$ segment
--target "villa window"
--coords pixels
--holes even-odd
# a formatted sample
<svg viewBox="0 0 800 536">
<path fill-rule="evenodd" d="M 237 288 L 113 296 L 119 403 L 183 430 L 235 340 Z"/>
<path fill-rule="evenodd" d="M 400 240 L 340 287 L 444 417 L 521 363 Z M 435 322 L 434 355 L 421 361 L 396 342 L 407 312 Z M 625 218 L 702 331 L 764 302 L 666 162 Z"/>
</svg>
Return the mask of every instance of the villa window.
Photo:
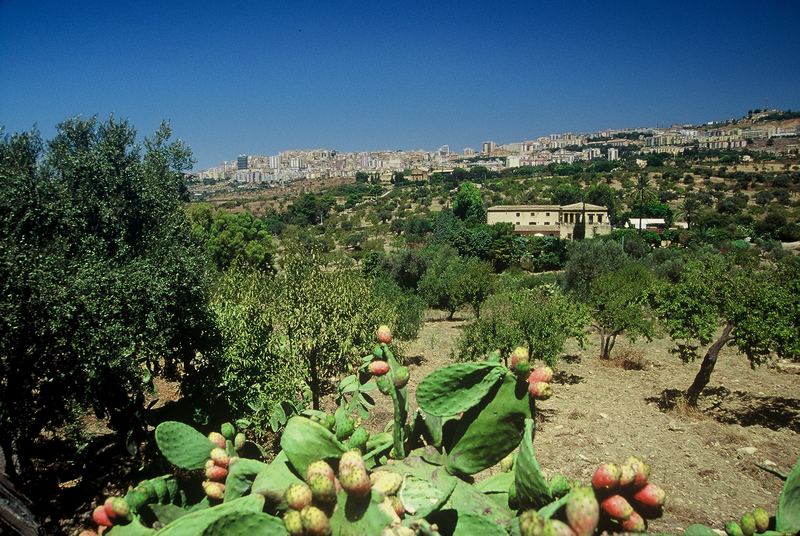
<svg viewBox="0 0 800 536">
<path fill-rule="evenodd" d="M 594 215 L 593 214 L 589 214 L 588 217 L 588 222 L 590 223 L 594 223 L 593 219 L 594 217 Z"/>
<path fill-rule="evenodd" d="M 597 223 L 602 223 L 602 215 L 600 214 L 598 214 L 597 219 Z"/>
<path fill-rule="evenodd" d="M 516 217 L 520 217 L 520 213 L 518 211 L 516 214 Z"/>
</svg>

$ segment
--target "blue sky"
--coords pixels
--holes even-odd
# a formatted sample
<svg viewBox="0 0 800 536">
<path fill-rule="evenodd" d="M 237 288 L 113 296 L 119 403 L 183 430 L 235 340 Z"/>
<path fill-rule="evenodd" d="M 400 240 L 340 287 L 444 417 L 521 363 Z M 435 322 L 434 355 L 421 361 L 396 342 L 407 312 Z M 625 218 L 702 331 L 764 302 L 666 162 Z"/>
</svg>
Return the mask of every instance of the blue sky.
<svg viewBox="0 0 800 536">
<path fill-rule="evenodd" d="M 142 135 L 152 132 L 163 118 L 171 121 L 176 134 L 192 146 L 199 169 L 242 154 L 272 154 L 291 148 L 327 147 L 342 150 L 435 148 L 448 143 L 453 150 L 479 146 L 484 140 L 514 141 L 560 131 L 591 131 L 605 128 L 695 122 L 739 116 L 755 106 L 800 109 L 800 1 L 709 2 L 535 2 L 270 2 L 138 1 L 120 2 L 0 0 L 0 123 L 9 131 L 27 130 L 36 123 L 46 137 L 58 122 L 74 115 L 128 118 Z"/>
</svg>

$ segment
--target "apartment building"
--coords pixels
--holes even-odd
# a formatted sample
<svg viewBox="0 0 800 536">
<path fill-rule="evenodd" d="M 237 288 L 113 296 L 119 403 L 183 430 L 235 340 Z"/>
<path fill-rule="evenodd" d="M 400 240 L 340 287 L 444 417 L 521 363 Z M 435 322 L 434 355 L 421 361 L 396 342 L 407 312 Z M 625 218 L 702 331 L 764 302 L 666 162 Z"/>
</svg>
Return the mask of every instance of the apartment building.
<svg viewBox="0 0 800 536">
<path fill-rule="evenodd" d="M 575 203 L 568 205 L 503 205 L 490 207 L 487 211 L 487 224 L 504 223 L 510 223 L 514 225 L 514 230 L 517 234 L 540 236 L 552 236 L 564 239 L 573 239 L 576 225 L 580 225 L 585 215 L 586 227 L 585 237 L 590 238 L 596 236 L 610 234 L 611 228 L 606 207 L 587 203 Z"/>
</svg>

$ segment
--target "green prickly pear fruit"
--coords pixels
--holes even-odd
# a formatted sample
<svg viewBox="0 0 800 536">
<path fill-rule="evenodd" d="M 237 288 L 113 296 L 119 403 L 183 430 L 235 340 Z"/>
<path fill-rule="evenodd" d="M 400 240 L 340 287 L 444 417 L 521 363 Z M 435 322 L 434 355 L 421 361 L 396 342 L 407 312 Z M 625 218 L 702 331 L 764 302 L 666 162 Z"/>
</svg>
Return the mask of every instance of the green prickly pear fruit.
<svg viewBox="0 0 800 536">
<path fill-rule="evenodd" d="M 226 441 L 225 437 L 221 434 L 217 432 L 210 432 L 207 437 L 208 437 L 209 441 L 217 447 L 225 450 L 226 445 Z"/>
<path fill-rule="evenodd" d="M 725 531 L 728 536 L 744 536 L 741 526 L 735 521 L 730 521 L 725 524 Z"/>
<path fill-rule="evenodd" d="M 368 366 L 368 372 L 374 376 L 383 376 L 389 372 L 389 365 L 386 361 L 380 360 L 376 360 L 371 362 Z"/>
<path fill-rule="evenodd" d="M 339 480 L 343 489 L 350 495 L 362 497 L 370 493 L 371 489 L 371 485 L 369 476 L 364 468 L 360 467 L 355 467 L 339 471 Z"/>
<path fill-rule="evenodd" d="M 213 461 L 216 466 L 227 468 L 230 463 L 230 458 L 227 453 L 223 448 L 216 447 L 210 451 L 210 457 Z"/>
<path fill-rule="evenodd" d="M 647 525 L 645 520 L 635 511 L 633 511 L 628 519 L 621 522 L 620 524 L 623 529 L 627 532 L 632 533 L 642 533 L 646 531 Z"/>
<path fill-rule="evenodd" d="M 526 361 L 524 362 L 519 362 L 515 364 L 511 365 L 511 370 L 517 378 L 523 380 L 527 378 L 530 372 L 530 363 Z"/>
<path fill-rule="evenodd" d="M 372 354 L 375 359 L 383 359 L 383 350 L 382 345 L 378 344 L 374 346 Z"/>
<path fill-rule="evenodd" d="M 120 524 L 124 524 L 131 521 L 131 510 L 127 501 L 120 497 L 108 497 L 104 503 L 104 508 L 109 519 L 113 522 Z"/>
<path fill-rule="evenodd" d="M 510 472 L 513 467 L 515 456 L 513 451 L 505 457 L 500 461 L 500 470 L 503 472 Z"/>
<path fill-rule="evenodd" d="M 616 494 L 618 495 L 612 495 L 604 499 L 600 504 L 602 510 L 610 517 L 616 520 L 623 521 L 629 519 L 634 510 L 628 501 L 623 496 Z"/>
<path fill-rule="evenodd" d="M 534 510 L 527 510 L 521 514 L 519 519 L 520 529 L 521 536 L 540 536 L 544 530 L 545 520 Z"/>
<path fill-rule="evenodd" d="M 530 384 L 528 389 L 530 396 L 537 400 L 546 400 L 550 398 L 553 393 L 552 388 L 549 383 L 541 382 L 535 382 Z"/>
<path fill-rule="evenodd" d="M 218 482 L 222 482 L 227 478 L 228 471 L 225 467 L 221 467 L 214 464 L 212 464 L 211 467 L 207 467 L 205 471 L 205 475 L 208 480 Z"/>
<path fill-rule="evenodd" d="M 284 527 L 290 536 L 301 536 L 305 533 L 300 512 L 296 510 L 288 510 L 283 518 Z"/>
<path fill-rule="evenodd" d="M 330 523 L 328 518 L 322 510 L 314 506 L 307 506 L 300 512 L 302 524 L 307 534 L 314 536 L 327 536 L 330 532 Z"/>
<path fill-rule="evenodd" d="M 376 336 L 378 341 L 383 344 L 391 344 L 392 340 L 392 333 L 390 329 L 387 325 L 380 325 L 376 332 Z"/>
<path fill-rule="evenodd" d="M 566 523 L 556 519 L 549 519 L 545 522 L 542 533 L 542 536 L 574 536 L 574 533 Z"/>
<path fill-rule="evenodd" d="M 137 511 L 148 503 L 150 500 L 149 496 L 141 492 L 134 489 L 130 491 L 126 494 L 126 500 L 133 511 Z"/>
<path fill-rule="evenodd" d="M 755 523 L 756 528 L 756 532 L 765 532 L 769 528 L 770 520 L 770 516 L 768 512 L 764 509 L 759 507 L 755 509 L 752 513 Z"/>
<path fill-rule="evenodd" d="M 534 369 L 530 372 L 528 379 L 528 383 L 540 382 L 551 383 L 553 376 L 553 370 L 548 366 Z"/>
<path fill-rule="evenodd" d="M 567 522 L 570 527 L 577 536 L 589 536 L 593 534 L 597 526 L 599 519 L 599 505 L 591 487 L 578 487 L 572 491 L 570 497 L 567 501 L 565 509 Z"/>
<path fill-rule="evenodd" d="M 308 465 L 305 476 L 306 482 L 310 484 L 311 476 L 320 475 L 332 482 L 334 481 L 335 475 L 333 470 L 329 464 L 323 460 L 319 460 Z"/>
<path fill-rule="evenodd" d="M 399 366 L 396 371 L 395 369 L 393 381 L 396 388 L 400 389 L 406 386 L 409 380 L 410 376 L 408 368 L 404 366 Z"/>
<path fill-rule="evenodd" d="M 96 525 L 103 527 L 111 527 L 113 524 L 106 512 L 104 505 L 100 505 L 95 508 L 92 513 L 92 518 Z"/>
<path fill-rule="evenodd" d="M 630 456 L 626 462 L 628 464 L 632 467 L 635 473 L 634 479 L 632 484 L 636 488 L 641 488 L 646 484 L 650 475 L 650 466 L 640 459 L 636 457 Z"/>
<path fill-rule="evenodd" d="M 335 430 L 336 422 L 334 415 L 330 414 L 326 414 L 324 418 L 322 419 L 321 424 L 326 427 L 329 431 L 333 432 Z"/>
<path fill-rule="evenodd" d="M 308 485 L 312 493 L 313 501 L 320 503 L 331 503 L 336 501 L 336 490 L 334 480 L 328 479 L 325 475 L 319 474 L 314 474 L 308 481 Z"/>
<path fill-rule="evenodd" d="M 648 483 L 633 495 L 633 499 L 637 502 L 647 507 L 656 508 L 663 506 L 666 495 L 663 489 L 652 483 Z"/>
<path fill-rule="evenodd" d="M 380 392 L 385 395 L 390 394 L 392 385 L 391 381 L 387 375 L 381 376 L 376 376 L 376 383 Z"/>
<path fill-rule="evenodd" d="M 351 449 L 358 449 L 363 452 L 365 451 L 367 443 L 369 439 L 369 433 L 363 426 L 358 426 L 353 433 L 347 443 L 348 447 Z"/>
<path fill-rule="evenodd" d="M 353 419 L 348 416 L 340 421 L 335 431 L 336 438 L 341 441 L 343 441 L 350 437 L 354 431 L 355 425 Z"/>
<path fill-rule="evenodd" d="M 619 467 L 615 464 L 606 462 L 601 464 L 596 470 L 592 478 L 592 486 L 597 490 L 609 490 L 616 489 L 619 485 L 620 475 L 621 473 Z"/>
<path fill-rule="evenodd" d="M 236 430 L 232 423 L 226 422 L 221 425 L 221 433 L 225 439 L 233 441 L 236 434 Z"/>
<path fill-rule="evenodd" d="M 313 498 L 312 491 L 308 485 L 304 483 L 297 483 L 289 486 L 285 492 L 284 497 L 289 507 L 299 511 L 307 506 L 311 505 Z"/>
<path fill-rule="evenodd" d="M 361 452 L 355 449 L 352 449 L 342 454 L 339 463 L 339 473 L 352 469 L 359 468 L 366 471 L 366 469 Z"/>
<path fill-rule="evenodd" d="M 554 497 L 559 498 L 567 494 L 571 489 L 571 485 L 567 478 L 560 474 L 555 474 L 550 480 L 549 484 L 551 493 Z"/>
<path fill-rule="evenodd" d="M 373 489 L 387 496 L 396 494 L 403 482 L 402 475 L 393 472 L 381 470 L 377 470 L 369 475 L 369 478 Z"/>
<path fill-rule="evenodd" d="M 511 358 L 511 364 L 512 370 L 519 363 L 529 363 L 529 354 L 527 349 L 523 347 L 519 346 L 512 351 Z"/>
<path fill-rule="evenodd" d="M 246 441 L 246 437 L 244 433 L 240 432 L 238 433 L 237 433 L 234 439 L 234 445 L 236 450 L 241 450 L 244 445 Z"/>
<path fill-rule="evenodd" d="M 224 496 L 225 485 L 221 483 L 217 482 L 213 482 L 205 481 L 202 485 L 205 493 L 208 498 L 212 500 L 222 500 Z"/>
<path fill-rule="evenodd" d="M 745 536 L 753 536 L 756 531 L 756 526 L 754 516 L 750 513 L 745 513 L 741 518 L 739 524 L 744 535 Z"/>
</svg>

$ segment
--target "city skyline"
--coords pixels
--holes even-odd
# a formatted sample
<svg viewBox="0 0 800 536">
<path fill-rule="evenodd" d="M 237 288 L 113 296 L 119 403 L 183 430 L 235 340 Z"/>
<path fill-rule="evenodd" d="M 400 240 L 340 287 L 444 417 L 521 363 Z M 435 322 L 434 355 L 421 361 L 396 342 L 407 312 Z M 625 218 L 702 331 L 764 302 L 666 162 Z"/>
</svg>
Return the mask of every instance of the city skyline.
<svg viewBox="0 0 800 536">
<path fill-rule="evenodd" d="M 724 7 L 686 2 L 654 5 L 626 2 L 603 4 L 578 1 L 560 5 L 513 1 L 492 7 L 482 3 L 318 4 L 291 6 L 198 2 L 111 4 L 88 1 L 31 3 L 13 0 L 0 3 L 0 123 L 10 132 L 30 129 L 35 123 L 47 138 L 58 122 L 75 115 L 127 118 L 143 136 L 153 132 L 161 120 L 170 120 L 176 135 L 192 146 L 199 170 L 241 154 L 272 154 L 292 148 L 326 147 L 348 152 L 361 151 L 432 149 L 447 143 L 455 152 L 469 146 L 479 151 L 481 142 L 520 140 L 563 131 L 587 132 L 632 126 L 662 126 L 739 117 L 752 108 L 800 109 L 800 36 L 792 23 L 800 14 L 800 3 L 783 1 L 726 3 Z"/>
</svg>

